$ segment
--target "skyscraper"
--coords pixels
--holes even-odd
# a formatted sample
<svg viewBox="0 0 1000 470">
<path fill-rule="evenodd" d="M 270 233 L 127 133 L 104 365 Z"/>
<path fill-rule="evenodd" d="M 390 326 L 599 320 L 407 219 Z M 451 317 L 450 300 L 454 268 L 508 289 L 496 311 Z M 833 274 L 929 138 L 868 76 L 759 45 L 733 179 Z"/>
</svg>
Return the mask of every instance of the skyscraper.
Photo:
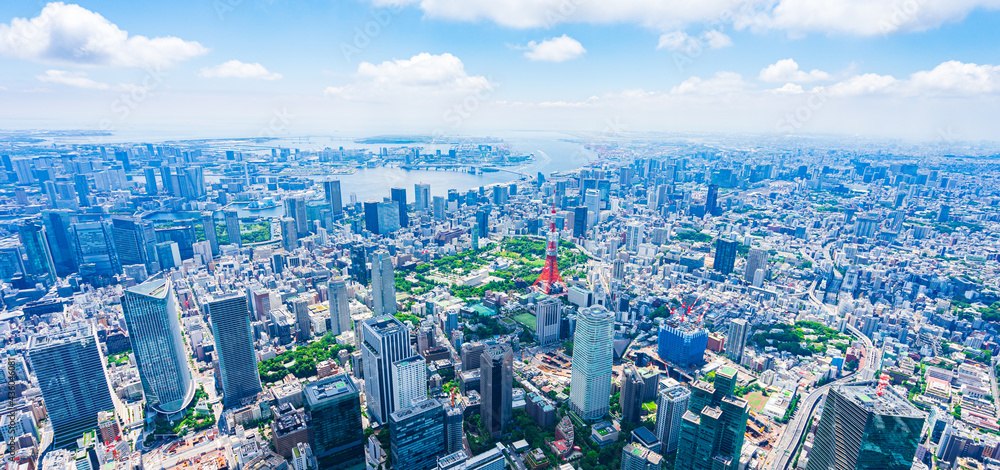
<svg viewBox="0 0 1000 470">
<path fill-rule="evenodd" d="M 736 257 L 738 249 L 738 242 L 719 238 L 716 242 L 716 250 L 713 262 L 713 269 L 724 275 L 727 275 L 733 272 Z"/>
<path fill-rule="evenodd" d="M 213 257 L 219 255 L 219 246 L 214 218 L 214 213 L 210 211 L 206 211 L 201 213 L 202 223 L 206 239 L 210 244 Z"/>
<path fill-rule="evenodd" d="M 750 329 L 749 323 L 746 320 L 737 318 L 731 320 L 726 341 L 726 356 L 730 358 L 739 365 L 742 361 L 743 355 Z"/>
<path fill-rule="evenodd" d="M 108 282 L 114 275 L 122 272 L 121 265 L 114 245 L 111 224 L 101 221 L 91 222 L 76 223 L 71 226 L 71 237 L 75 251 L 75 255 L 81 276 L 89 282 L 100 284 Z"/>
<path fill-rule="evenodd" d="M 408 407 L 427 398 L 427 368 L 426 361 L 421 355 L 414 355 L 392 363 L 391 367 L 392 379 L 393 409 L 397 410 Z"/>
<path fill-rule="evenodd" d="M 634 364 L 628 364 L 623 369 L 623 375 L 620 396 L 620 404 L 622 411 L 621 422 L 629 422 L 638 423 L 640 419 L 644 394 L 645 396 L 645 382 Z"/>
<path fill-rule="evenodd" d="M 816 433 L 813 449 L 805 470 L 905 470 L 911 468 L 925 420 L 925 415 L 892 389 L 888 387 L 880 396 L 873 382 L 834 385 L 827 396 Z"/>
<path fill-rule="evenodd" d="M 125 290 L 122 300 L 122 307 L 147 405 L 155 411 L 169 415 L 184 409 L 193 397 L 194 389 L 183 341 L 173 284 L 161 278 L 152 280 Z"/>
<path fill-rule="evenodd" d="M 658 339 L 658 354 L 662 360 L 671 362 L 679 366 L 684 367 L 701 364 L 704 360 L 704 353 L 707 348 L 708 332 L 704 329 L 690 324 L 665 324 L 660 327 Z"/>
<path fill-rule="evenodd" d="M 367 285 L 369 281 L 369 273 L 367 263 L 368 253 L 365 245 L 359 242 L 354 242 L 350 248 L 350 253 L 351 263 L 349 267 L 350 274 L 355 281 L 363 285 Z"/>
<path fill-rule="evenodd" d="M 536 319 L 536 337 L 540 345 L 547 345 L 558 341 L 560 336 L 561 315 L 562 303 L 557 297 L 544 296 L 537 301 L 535 309 Z"/>
<path fill-rule="evenodd" d="M 53 431 L 53 447 L 58 448 L 73 444 L 83 433 L 98 428 L 98 413 L 115 409 L 99 350 L 99 343 L 90 325 L 76 324 L 62 331 L 50 330 L 48 335 L 32 337 L 29 343 L 28 356 L 38 382 Z"/>
<path fill-rule="evenodd" d="M 238 213 L 236 210 L 225 210 L 224 212 L 229 244 L 235 245 L 242 247 L 241 231 Z"/>
<path fill-rule="evenodd" d="M 678 470 L 737 470 L 740 465 L 740 460 L 748 414 L 747 401 L 732 396 L 735 384 L 736 370 L 729 367 L 723 367 L 717 371 L 715 387 L 703 382 L 696 384 L 695 391 L 699 393 L 703 392 L 704 399 L 691 400 L 689 410 L 683 415 L 677 453 L 674 468 Z M 700 409 L 696 408 L 705 405 Z"/>
<path fill-rule="evenodd" d="M 636 253 L 638 250 L 638 246 L 643 242 L 644 229 L 642 224 L 634 222 L 627 225 L 626 238 L 626 250 L 630 253 Z"/>
<path fill-rule="evenodd" d="M 61 210 L 57 209 L 42 211 L 41 216 L 54 266 L 55 274 L 61 277 L 67 276 L 77 271 L 77 267 L 73 249 L 69 235 L 69 229 L 73 222 L 73 212 L 68 210 Z"/>
<path fill-rule="evenodd" d="M 425 183 L 417 183 L 415 186 L 414 207 L 415 211 L 427 211 L 430 207 L 431 202 L 430 185 Z"/>
<path fill-rule="evenodd" d="M 589 228 L 594 226 L 599 221 L 600 215 L 600 192 L 596 189 L 588 189 L 585 193 L 585 206 L 587 207 L 588 217 L 587 227 Z"/>
<path fill-rule="evenodd" d="M 224 391 L 223 404 L 228 408 L 239 406 L 243 399 L 254 397 L 262 391 L 254 346 L 250 314 L 245 294 L 241 292 L 234 292 L 227 295 L 205 298 L 202 303 L 205 315 L 210 316 L 221 376 L 220 382 Z"/>
<path fill-rule="evenodd" d="M 309 231 L 305 200 L 300 196 L 286 197 L 283 201 L 285 212 L 285 217 L 293 218 L 295 222 L 296 232 L 297 236 L 302 237 L 308 235 Z"/>
<path fill-rule="evenodd" d="M 359 392 L 352 379 L 345 373 L 307 384 L 303 392 L 306 411 L 310 414 L 311 420 L 310 444 L 320 470 L 329 470 L 347 467 L 363 461 L 364 455 L 364 433 L 362 424 Z"/>
<path fill-rule="evenodd" d="M 124 266 L 140 264 L 145 265 L 148 271 L 152 273 L 159 270 L 155 248 L 156 242 L 156 236 L 152 222 L 144 221 L 137 217 L 124 217 L 116 216 L 111 218 L 112 228 L 112 235 L 120 264 Z"/>
<path fill-rule="evenodd" d="M 294 251 L 298 246 L 298 242 L 297 225 L 294 218 L 288 217 L 282 217 L 280 221 L 282 239 L 281 242 L 283 248 L 287 251 Z"/>
<path fill-rule="evenodd" d="M 611 395 L 612 365 L 612 348 L 614 315 L 599 304 L 579 311 L 577 318 L 574 339 L 570 398 L 572 410 L 581 418 L 587 420 L 601 419 L 609 410 L 609 399 Z"/>
<path fill-rule="evenodd" d="M 362 326 L 362 354 L 364 373 L 366 402 L 370 417 L 381 424 L 388 422 L 388 417 L 394 410 L 393 397 L 392 364 L 397 361 L 411 357 L 413 353 L 410 343 L 410 331 L 404 324 L 394 317 L 388 315 L 365 320 Z"/>
<path fill-rule="evenodd" d="M 513 352 L 508 345 L 498 344 L 488 346 L 482 354 L 480 367 L 481 377 L 481 388 L 480 393 L 482 398 L 481 413 L 485 431 L 495 438 L 503 434 L 512 417 L 513 369 Z"/>
<path fill-rule="evenodd" d="M 660 390 L 657 402 L 656 435 L 661 444 L 661 450 L 664 455 L 677 451 L 682 419 L 689 406 L 689 401 L 692 393 L 686 387 L 678 385 Z"/>
<path fill-rule="evenodd" d="M 389 417 L 389 427 L 391 458 L 389 468 L 396 470 L 431 470 L 436 467 L 437 459 L 446 453 L 445 433 L 445 414 L 441 403 L 436 399 L 427 399 L 412 406 L 395 411 Z"/>
<path fill-rule="evenodd" d="M 323 183 L 324 192 L 326 204 L 329 206 L 333 213 L 335 219 L 340 219 L 343 215 L 343 210 L 341 186 L 341 182 L 338 180 L 330 180 Z"/>
<path fill-rule="evenodd" d="M 445 421 L 445 433 L 446 453 L 449 454 L 463 450 L 463 441 L 464 433 L 463 428 L 464 418 L 461 406 L 454 406 L 444 403 Z"/>
<path fill-rule="evenodd" d="M 378 201 L 370 200 L 363 203 L 364 213 L 365 229 L 373 234 L 380 234 L 378 207 Z"/>
<path fill-rule="evenodd" d="M 18 234 L 27 256 L 23 264 L 27 274 L 47 284 L 55 283 L 56 275 L 48 238 L 44 225 L 37 219 L 27 219 L 18 225 Z"/>
<path fill-rule="evenodd" d="M 350 325 L 351 319 L 346 279 L 339 277 L 329 279 L 328 286 L 329 310 L 331 322 L 330 332 L 335 336 L 339 335 L 350 330 Z"/>
<path fill-rule="evenodd" d="M 586 233 L 588 226 L 588 208 L 585 206 L 581 206 L 574 208 L 573 237 L 583 237 Z"/>
<path fill-rule="evenodd" d="M 390 191 L 392 201 L 397 204 L 398 216 L 398 222 L 400 227 L 408 227 L 407 200 L 406 192 L 405 188 L 391 188 Z"/>
<path fill-rule="evenodd" d="M 395 281 L 394 268 L 392 259 L 387 250 L 379 250 L 373 253 L 371 271 L 372 280 L 373 314 L 377 316 L 395 314 L 397 310 L 396 304 Z"/>
<path fill-rule="evenodd" d="M 705 215 L 718 215 L 718 194 L 719 186 L 715 184 L 710 184 L 707 191 L 705 209 Z"/>
<path fill-rule="evenodd" d="M 744 279 L 748 282 L 752 282 L 758 269 L 764 270 L 766 273 L 767 267 L 767 251 L 757 248 L 751 248 L 749 251 L 747 260 L 746 269 L 744 275 Z"/>
<path fill-rule="evenodd" d="M 637 443 L 630 443 L 625 445 L 622 452 L 621 470 L 659 470 L 663 459 L 661 455 Z"/>
<path fill-rule="evenodd" d="M 446 201 L 444 197 L 438 196 L 433 196 L 433 216 L 435 220 L 444 220 L 446 216 Z"/>
<path fill-rule="evenodd" d="M 297 334 L 297 341 L 303 343 L 311 339 L 311 322 L 309 314 L 309 308 L 308 300 L 303 297 L 298 297 L 290 300 L 292 313 L 295 317 Z"/>
</svg>

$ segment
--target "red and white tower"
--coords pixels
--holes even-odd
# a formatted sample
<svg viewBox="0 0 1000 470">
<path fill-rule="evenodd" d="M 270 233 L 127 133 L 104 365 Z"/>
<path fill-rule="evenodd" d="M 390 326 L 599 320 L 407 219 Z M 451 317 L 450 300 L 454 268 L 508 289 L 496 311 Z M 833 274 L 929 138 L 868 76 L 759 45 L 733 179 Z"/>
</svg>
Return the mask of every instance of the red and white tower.
<svg viewBox="0 0 1000 470">
<path fill-rule="evenodd" d="M 555 226 L 555 207 L 554 200 L 551 212 L 552 216 L 550 227 L 550 231 L 547 236 L 546 255 L 546 262 L 540 275 L 533 285 L 546 294 L 550 294 L 557 290 L 561 291 L 565 287 L 565 283 L 559 272 L 557 260 L 557 249 L 560 238 Z"/>
</svg>

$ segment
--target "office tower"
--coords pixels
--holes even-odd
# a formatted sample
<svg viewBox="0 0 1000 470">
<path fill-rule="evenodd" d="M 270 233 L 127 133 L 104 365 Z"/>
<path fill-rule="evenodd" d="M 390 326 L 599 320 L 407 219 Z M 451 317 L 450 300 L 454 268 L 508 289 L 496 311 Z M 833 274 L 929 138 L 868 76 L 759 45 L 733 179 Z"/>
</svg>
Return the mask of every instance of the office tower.
<svg viewBox="0 0 1000 470">
<path fill-rule="evenodd" d="M 658 354 L 661 359 L 675 364 L 681 367 L 685 367 L 702 364 L 707 344 L 708 334 L 706 330 L 695 325 L 683 324 L 665 324 L 660 327 L 658 338 Z"/>
<path fill-rule="evenodd" d="M 395 280 L 393 261 L 388 252 L 384 250 L 378 250 L 372 254 L 372 259 L 371 274 L 372 280 L 373 314 L 376 316 L 395 314 L 397 310 L 396 305 Z"/>
<path fill-rule="evenodd" d="M 361 462 L 364 457 L 364 434 L 362 423 L 359 391 L 349 375 L 341 374 L 307 384 L 303 390 L 305 407 L 311 418 L 310 444 L 320 470 L 326 470 L 347 467 Z"/>
<path fill-rule="evenodd" d="M 750 332 L 750 325 L 746 320 L 737 318 L 731 320 L 726 341 L 726 356 L 733 360 L 737 364 L 741 363 L 748 336 Z"/>
<path fill-rule="evenodd" d="M 136 362 L 147 406 L 156 411 L 168 415 L 184 409 L 193 397 L 194 389 L 183 341 L 176 300 L 172 283 L 161 278 L 151 280 L 125 290 L 122 300 L 122 307 Z"/>
<path fill-rule="evenodd" d="M 637 423 L 640 421 L 641 413 L 645 391 L 645 382 L 634 364 L 628 364 L 623 369 L 623 373 L 620 396 L 620 403 L 622 411 L 622 422 L 630 422 Z"/>
<path fill-rule="evenodd" d="M 391 194 L 391 200 L 396 204 L 398 212 L 398 221 L 399 227 L 408 227 L 407 200 L 405 188 L 391 188 L 390 192 Z"/>
<path fill-rule="evenodd" d="M 351 263 L 349 269 L 350 274 L 354 279 L 357 282 L 363 285 L 367 285 L 369 281 L 369 275 L 367 263 L 367 251 L 365 245 L 356 242 L 350 246 L 350 253 Z"/>
<path fill-rule="evenodd" d="M 323 182 L 325 201 L 332 211 L 335 219 L 340 219 L 343 215 L 343 209 L 341 187 L 341 182 L 338 180 L 332 180 Z"/>
<path fill-rule="evenodd" d="M 481 239 L 489 236 L 489 211 L 485 209 L 479 209 L 476 213 L 476 224 L 478 231 L 478 235 Z"/>
<path fill-rule="evenodd" d="M 587 207 L 588 215 L 588 228 L 594 226 L 599 221 L 600 215 L 600 192 L 596 189 L 588 189 L 585 193 L 585 206 Z"/>
<path fill-rule="evenodd" d="M 561 315 L 562 303 L 557 297 L 544 296 L 537 301 L 535 309 L 536 319 L 536 338 L 540 345 L 546 345 L 554 343 L 558 341 L 560 337 Z"/>
<path fill-rule="evenodd" d="M 480 227 L 478 223 L 475 223 L 472 228 L 470 232 L 471 246 L 473 250 L 477 250 L 480 248 L 479 241 L 480 236 L 479 235 L 480 231 Z"/>
<path fill-rule="evenodd" d="M 290 300 L 292 313 L 294 315 L 296 323 L 297 341 L 301 343 L 307 342 L 311 337 L 311 323 L 309 313 L 308 302 L 303 296 Z"/>
<path fill-rule="evenodd" d="M 481 358 L 482 354 L 485 349 L 485 344 L 478 341 L 476 342 L 464 343 L 461 348 L 462 370 L 466 371 L 479 369 L 481 365 Z"/>
<path fill-rule="evenodd" d="M 25 273 L 46 284 L 50 284 L 56 282 L 56 274 L 47 234 L 44 225 L 37 219 L 27 219 L 18 225 L 18 232 L 21 243 L 27 256 L 23 263 Z"/>
<path fill-rule="evenodd" d="M 217 256 L 220 254 L 215 223 L 214 220 L 214 212 L 206 211 L 201 213 L 202 222 L 206 239 L 210 244 L 213 257 Z"/>
<path fill-rule="evenodd" d="M 393 409 L 397 410 L 408 407 L 427 398 L 427 368 L 426 361 L 421 355 L 414 355 L 391 364 Z"/>
<path fill-rule="evenodd" d="M 625 445 L 622 452 L 621 470 L 660 470 L 663 458 L 660 454 L 656 453 L 641 445 L 636 443 L 630 443 Z"/>
<path fill-rule="evenodd" d="M 373 234 L 380 234 L 378 207 L 378 201 L 371 200 L 364 203 L 364 213 L 365 229 Z"/>
<path fill-rule="evenodd" d="M 329 309 L 331 324 L 330 330 L 334 337 L 350 330 L 350 325 L 351 319 L 346 279 L 339 277 L 329 279 L 328 286 Z"/>
<path fill-rule="evenodd" d="M 155 173 L 155 169 L 151 167 L 144 168 L 146 195 L 157 195 L 157 186 Z"/>
<path fill-rule="evenodd" d="M 624 281 L 625 274 L 626 270 L 626 265 L 624 260 L 620 258 L 616 258 L 612 264 L 612 279 L 619 281 Z"/>
<path fill-rule="evenodd" d="M 630 253 L 637 253 L 639 244 L 643 243 L 644 229 L 642 224 L 634 222 L 627 225 L 626 238 L 626 250 Z"/>
<path fill-rule="evenodd" d="M 204 299 L 202 303 L 204 314 L 210 318 L 221 377 L 220 383 L 224 392 L 223 403 L 226 408 L 239 406 L 242 400 L 254 397 L 262 391 L 256 358 L 250 314 L 245 294 L 241 292 L 235 292 L 225 295 Z"/>
<path fill-rule="evenodd" d="M 399 204 L 395 201 L 387 200 L 382 202 L 378 202 L 376 206 L 379 234 L 387 235 L 401 229 L 400 220 Z"/>
<path fill-rule="evenodd" d="M 924 414 L 912 405 L 905 396 L 900 395 L 890 388 L 886 388 L 880 395 L 875 382 L 835 385 L 827 396 L 817 429 L 812 452 L 810 452 L 806 470 L 910 470 L 925 420 Z"/>
<path fill-rule="evenodd" d="M 585 206 L 581 206 L 574 208 L 573 237 L 583 237 L 586 233 L 588 226 L 588 208 Z"/>
<path fill-rule="evenodd" d="M 936 220 L 939 223 L 944 223 L 950 221 L 950 209 L 951 209 L 950 205 L 941 204 L 939 208 L 939 212 Z"/>
<path fill-rule="evenodd" d="M 739 243 L 735 241 L 719 238 L 716 242 L 716 250 L 712 268 L 725 276 L 733 272 Z"/>
<path fill-rule="evenodd" d="M 224 210 L 228 240 L 229 244 L 242 247 L 240 223 L 238 213 L 236 210 Z"/>
<path fill-rule="evenodd" d="M 182 262 L 178 245 L 176 242 L 169 241 L 155 244 L 156 258 L 161 269 L 169 271 L 170 270 L 179 268 Z"/>
<path fill-rule="evenodd" d="M 444 197 L 438 196 L 433 196 L 433 215 L 435 220 L 444 220 L 446 216 L 446 201 Z"/>
<path fill-rule="evenodd" d="M 99 350 L 99 343 L 90 325 L 76 324 L 62 331 L 49 330 L 49 334 L 32 337 L 28 347 L 28 357 L 38 382 L 53 431 L 53 447 L 58 448 L 73 444 L 83 433 L 98 428 L 98 413 L 115 409 Z"/>
<path fill-rule="evenodd" d="M 464 433 L 463 429 L 464 419 L 461 406 L 453 406 L 448 403 L 444 403 L 445 423 L 445 435 L 446 453 L 450 454 L 456 452 L 463 450 L 463 441 Z"/>
<path fill-rule="evenodd" d="M 664 455 L 678 450 L 678 443 L 683 415 L 688 409 L 691 396 L 691 391 L 686 387 L 679 385 L 663 389 L 659 394 L 657 402 L 656 431 L 657 438 L 661 443 L 661 451 Z"/>
<path fill-rule="evenodd" d="M 203 197 L 207 194 L 204 177 L 204 169 L 200 166 L 189 166 L 184 168 L 183 176 L 185 180 L 185 186 L 187 189 L 187 194 L 184 196 L 190 199 L 198 199 Z"/>
<path fill-rule="evenodd" d="M 705 209 L 705 215 L 719 215 L 718 204 L 718 194 L 719 186 L 715 184 L 710 184 L 707 191 Z"/>
<path fill-rule="evenodd" d="M 288 217 L 280 218 L 281 233 L 282 237 L 282 246 L 285 250 L 290 252 L 295 250 L 298 246 L 297 225 L 294 218 Z"/>
<path fill-rule="evenodd" d="M 389 427 L 391 458 L 389 468 L 396 470 L 431 470 L 436 467 L 437 459 L 445 454 L 446 450 L 444 435 L 445 421 L 444 410 L 441 403 L 436 399 L 427 399 L 412 406 L 398 410 L 389 415 Z"/>
<path fill-rule="evenodd" d="M 415 186 L 414 207 L 415 211 L 427 211 L 430 207 L 431 202 L 430 185 L 425 183 L 417 183 Z"/>
<path fill-rule="evenodd" d="M 866 238 L 870 239 L 874 237 L 879 227 L 879 216 L 876 214 L 867 214 L 858 217 L 855 223 L 856 227 L 855 226 L 856 231 L 855 235 L 859 238 Z"/>
<path fill-rule="evenodd" d="M 87 207 L 90 205 L 88 200 L 89 192 L 89 186 L 87 178 L 85 174 L 78 174 L 80 173 L 74 175 L 74 187 L 77 193 L 79 203 L 81 207 Z"/>
<path fill-rule="evenodd" d="M 41 212 L 41 220 L 44 226 L 50 252 L 54 265 L 55 274 L 63 278 L 77 271 L 77 267 L 73 249 L 69 235 L 69 229 L 73 222 L 73 212 L 68 210 L 60 210 L 46 210 Z"/>
<path fill-rule="evenodd" d="M 613 314 L 600 305 L 580 309 L 577 318 L 574 339 L 570 397 L 572 410 L 583 420 L 595 420 L 601 418 L 608 413 L 612 374 L 612 347 L 614 320 Z"/>
<path fill-rule="evenodd" d="M 732 389 L 715 390 L 710 384 L 702 383 L 701 387 L 714 392 L 711 401 L 699 411 L 690 409 L 683 415 L 677 453 L 674 468 L 678 470 L 738 470 L 740 463 L 740 458 L 747 421 L 749 415 L 746 401 L 731 395 Z M 734 369 L 724 367 L 718 374 L 726 373 L 734 377 L 736 373 Z M 691 405 L 696 405 L 693 399 Z"/>
<path fill-rule="evenodd" d="M 748 254 L 746 268 L 744 275 L 744 279 L 748 282 L 752 282 L 758 269 L 760 269 L 766 272 L 767 268 L 767 262 L 766 258 L 767 254 L 765 250 L 757 248 L 751 248 Z"/>
<path fill-rule="evenodd" d="M 146 266 L 148 272 L 160 271 L 155 250 L 156 238 L 153 223 L 139 218 L 114 216 L 111 220 L 112 228 L 112 235 L 119 262 L 122 266 L 142 264 Z"/>
<path fill-rule="evenodd" d="M 284 198 L 283 202 L 285 213 L 285 217 L 289 217 L 295 220 L 296 234 L 301 237 L 308 235 L 309 231 L 305 200 L 300 196 L 293 196 Z"/>
<path fill-rule="evenodd" d="M 410 334 L 409 329 L 395 317 L 387 316 L 366 319 L 362 325 L 362 354 L 364 374 L 366 402 L 370 417 L 379 423 L 385 424 L 390 414 L 394 411 L 393 400 L 392 363 L 414 355 L 409 340 Z"/>
<path fill-rule="evenodd" d="M 76 250 L 75 254 L 81 277 L 90 280 L 98 279 L 107 280 L 122 272 L 120 263 L 114 245 L 111 224 L 104 222 L 84 222 L 71 225 L 71 239 Z"/>
<path fill-rule="evenodd" d="M 509 346 L 501 344 L 487 346 L 482 354 L 480 367 L 481 375 L 481 388 L 480 393 L 482 398 L 481 411 L 483 422 L 483 429 L 495 438 L 503 434 L 512 417 L 513 367 L 513 352 Z"/>
</svg>

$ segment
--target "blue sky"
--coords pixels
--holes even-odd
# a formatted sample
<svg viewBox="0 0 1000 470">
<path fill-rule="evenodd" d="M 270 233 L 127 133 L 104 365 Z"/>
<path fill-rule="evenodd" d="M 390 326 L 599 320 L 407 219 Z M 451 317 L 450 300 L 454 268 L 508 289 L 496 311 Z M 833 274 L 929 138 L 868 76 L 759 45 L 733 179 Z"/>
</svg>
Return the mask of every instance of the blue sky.
<svg viewBox="0 0 1000 470">
<path fill-rule="evenodd" d="M 170 128 L 202 135 L 294 134 L 333 133 L 356 135 L 395 132 L 467 134 L 529 128 L 606 133 L 611 121 L 628 131 L 822 132 L 937 140 L 944 134 L 965 139 L 993 139 L 1000 79 L 1000 0 L 842 0 L 838 3 L 819 0 L 622 0 L 614 2 L 587 0 L 398 0 L 299 2 L 283 0 L 199 0 L 130 4 L 103 0 L 72 3 L 6 2 L 0 5 L 0 128 L 103 128 L 117 132 Z"/>
</svg>

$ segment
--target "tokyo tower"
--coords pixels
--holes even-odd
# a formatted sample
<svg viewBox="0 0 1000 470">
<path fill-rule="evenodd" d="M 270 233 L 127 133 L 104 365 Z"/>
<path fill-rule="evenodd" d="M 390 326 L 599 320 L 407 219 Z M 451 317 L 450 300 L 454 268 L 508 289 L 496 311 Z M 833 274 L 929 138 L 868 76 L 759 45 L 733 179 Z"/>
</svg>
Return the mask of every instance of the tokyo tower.
<svg viewBox="0 0 1000 470">
<path fill-rule="evenodd" d="M 547 294 L 558 293 L 562 293 L 565 283 L 559 272 L 557 258 L 557 251 L 558 243 L 560 238 L 555 225 L 555 208 L 553 200 L 552 212 L 552 218 L 546 244 L 546 260 L 542 272 L 533 285 L 533 287 Z"/>
</svg>

